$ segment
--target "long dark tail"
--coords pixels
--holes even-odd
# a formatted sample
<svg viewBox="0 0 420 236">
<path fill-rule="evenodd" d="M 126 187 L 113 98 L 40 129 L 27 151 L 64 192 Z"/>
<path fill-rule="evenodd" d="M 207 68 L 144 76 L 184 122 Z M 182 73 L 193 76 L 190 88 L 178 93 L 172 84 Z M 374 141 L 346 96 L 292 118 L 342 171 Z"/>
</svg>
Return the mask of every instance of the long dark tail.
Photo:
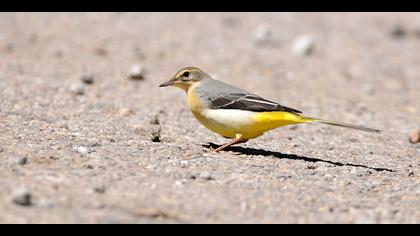
<svg viewBox="0 0 420 236">
<path fill-rule="evenodd" d="M 342 127 L 355 129 L 370 132 L 375 133 L 379 133 L 382 131 L 375 129 L 369 128 L 361 126 L 354 125 L 345 123 L 332 121 L 320 119 L 308 117 L 304 117 L 307 123 L 308 122 L 320 123 L 337 126 Z"/>
</svg>

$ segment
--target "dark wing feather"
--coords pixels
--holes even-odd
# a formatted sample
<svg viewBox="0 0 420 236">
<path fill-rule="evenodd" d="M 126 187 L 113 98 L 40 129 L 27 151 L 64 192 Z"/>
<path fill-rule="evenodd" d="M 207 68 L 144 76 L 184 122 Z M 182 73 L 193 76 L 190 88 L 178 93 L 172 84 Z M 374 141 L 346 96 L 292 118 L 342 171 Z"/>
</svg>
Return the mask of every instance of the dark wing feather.
<svg viewBox="0 0 420 236">
<path fill-rule="evenodd" d="M 229 94 L 217 97 L 216 99 L 210 101 L 212 109 L 235 109 L 253 111 L 259 112 L 268 111 L 284 111 L 298 114 L 303 112 L 287 107 L 283 106 L 275 102 L 270 101 L 256 95 L 251 94 L 237 93 L 232 93 L 234 94 Z"/>
</svg>

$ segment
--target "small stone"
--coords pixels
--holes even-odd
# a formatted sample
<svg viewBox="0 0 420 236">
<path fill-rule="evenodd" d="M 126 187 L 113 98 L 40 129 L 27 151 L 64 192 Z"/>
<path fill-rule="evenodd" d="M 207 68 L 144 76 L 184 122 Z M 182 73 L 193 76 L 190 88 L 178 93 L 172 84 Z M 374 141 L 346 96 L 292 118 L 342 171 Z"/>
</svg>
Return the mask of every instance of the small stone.
<svg viewBox="0 0 420 236">
<path fill-rule="evenodd" d="M 288 128 L 291 130 L 297 130 L 299 128 L 298 125 L 293 125 Z"/>
<path fill-rule="evenodd" d="M 389 33 L 391 37 L 396 39 L 400 39 L 405 37 L 407 33 L 403 26 L 399 24 L 397 24 L 393 26 L 389 31 Z"/>
<path fill-rule="evenodd" d="M 199 176 L 201 179 L 208 180 L 212 180 L 214 179 L 209 172 L 205 171 L 204 171 L 202 172 L 201 172 Z"/>
<path fill-rule="evenodd" d="M 419 143 L 420 141 L 420 130 L 416 130 L 412 132 L 409 139 L 411 143 L 416 144 L 414 143 Z"/>
<path fill-rule="evenodd" d="M 413 114 L 417 113 L 417 109 L 415 107 L 411 106 L 405 106 L 404 109 L 407 113 Z"/>
<path fill-rule="evenodd" d="M 135 47 L 134 50 L 135 55 L 136 55 L 139 60 L 143 60 L 147 58 L 146 57 L 144 51 L 139 47 Z"/>
<path fill-rule="evenodd" d="M 58 50 L 54 52 L 54 56 L 58 58 L 62 58 L 64 54 L 62 50 Z"/>
<path fill-rule="evenodd" d="M 81 77 L 81 81 L 86 84 L 93 84 L 94 82 L 94 76 L 90 74 L 85 74 L 87 75 L 84 75 Z"/>
<path fill-rule="evenodd" d="M 94 190 L 96 193 L 100 193 L 101 194 L 106 192 L 106 186 L 102 185 L 98 186 L 97 185 L 94 189 Z"/>
<path fill-rule="evenodd" d="M 133 64 L 130 69 L 129 74 L 130 79 L 137 80 L 143 80 L 144 78 L 144 71 L 143 67 L 140 64 L 136 63 L 138 64 Z"/>
<path fill-rule="evenodd" d="M 150 124 L 155 125 L 159 125 L 160 123 L 158 115 L 155 115 L 155 117 L 154 115 L 150 121 Z"/>
<path fill-rule="evenodd" d="M 177 188 L 181 188 L 184 187 L 186 180 L 177 180 L 175 181 L 175 185 Z"/>
<path fill-rule="evenodd" d="M 50 201 L 47 199 L 43 198 L 39 200 L 38 206 L 42 208 L 49 209 L 54 208 L 54 204 Z"/>
<path fill-rule="evenodd" d="M 94 169 L 94 166 L 90 164 L 89 164 L 84 167 L 87 169 Z"/>
<path fill-rule="evenodd" d="M 78 84 L 79 83 L 75 84 L 72 84 L 70 87 L 70 92 L 76 95 L 83 95 L 85 92 L 85 90 L 82 84 Z"/>
<path fill-rule="evenodd" d="M 245 202 L 241 202 L 240 206 L 240 210 L 243 212 L 245 212 L 248 208 L 248 204 Z"/>
<path fill-rule="evenodd" d="M 271 29 L 265 25 L 259 25 L 256 30 L 254 34 L 254 41 L 257 45 L 261 45 L 269 43 L 273 41 L 273 34 Z"/>
<path fill-rule="evenodd" d="M 93 150 L 83 146 L 78 146 L 80 147 L 76 147 L 75 150 L 81 154 L 86 155 L 84 154 L 89 154 L 93 152 Z"/>
<path fill-rule="evenodd" d="M 20 156 L 16 158 L 16 163 L 17 165 L 21 165 L 22 166 L 26 164 L 28 159 L 26 158 L 28 157 L 24 157 Z"/>
<path fill-rule="evenodd" d="M 4 152 L 4 150 L 1 146 L 0 148 L 0 153 L 3 152 Z"/>
<path fill-rule="evenodd" d="M 299 36 L 294 40 L 292 49 L 294 53 L 300 56 L 308 56 L 312 54 L 314 52 L 316 44 L 315 38 L 309 35 L 302 35 L 300 36 Z"/>
<path fill-rule="evenodd" d="M 193 174 L 192 174 L 187 177 L 192 180 L 198 179 L 197 178 L 197 176 Z"/>
<path fill-rule="evenodd" d="M 312 170 L 317 168 L 317 166 L 312 164 L 308 165 L 307 164 L 307 169 L 311 169 Z"/>
<path fill-rule="evenodd" d="M 7 44 L 5 47 L 5 51 L 9 53 L 12 53 L 13 52 L 15 47 L 14 46 L 13 44 Z"/>
<path fill-rule="evenodd" d="M 16 204 L 23 206 L 29 206 L 32 204 L 31 199 L 32 201 L 32 196 L 31 192 L 27 189 L 26 188 L 23 188 L 19 189 L 14 193 L 13 202 Z"/>
<path fill-rule="evenodd" d="M 155 127 L 153 127 L 151 132 L 150 135 L 150 140 L 153 142 L 161 142 L 161 127 L 159 126 Z"/>
<path fill-rule="evenodd" d="M 99 47 L 97 48 L 96 48 L 94 52 L 95 52 L 96 55 L 104 57 L 108 54 L 108 51 L 104 48 Z"/>
<path fill-rule="evenodd" d="M 235 27 L 239 24 L 239 20 L 238 18 L 230 17 L 226 17 L 222 19 L 222 23 L 227 27 L 231 28 Z"/>
<path fill-rule="evenodd" d="M 126 117 L 132 115 L 134 113 L 131 109 L 127 108 L 121 108 L 119 111 L 120 116 Z"/>
<path fill-rule="evenodd" d="M 152 208 L 136 208 L 134 212 L 136 216 L 146 217 L 150 217 L 155 218 L 160 217 L 167 218 L 168 216 L 168 214 L 158 209 Z"/>
<path fill-rule="evenodd" d="M 375 88 L 371 85 L 366 83 L 361 85 L 361 90 L 366 93 L 369 94 L 374 94 L 375 92 Z"/>
<path fill-rule="evenodd" d="M 182 160 L 181 159 L 180 164 L 182 168 L 186 168 L 188 164 L 188 161 L 184 160 Z"/>
</svg>

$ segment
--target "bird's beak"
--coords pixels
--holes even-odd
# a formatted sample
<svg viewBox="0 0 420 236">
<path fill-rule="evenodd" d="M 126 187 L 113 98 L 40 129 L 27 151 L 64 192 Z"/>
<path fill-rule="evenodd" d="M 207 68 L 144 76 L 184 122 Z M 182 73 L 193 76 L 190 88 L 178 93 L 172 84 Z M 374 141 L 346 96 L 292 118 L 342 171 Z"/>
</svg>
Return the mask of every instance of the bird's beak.
<svg viewBox="0 0 420 236">
<path fill-rule="evenodd" d="M 158 86 L 161 87 L 165 87 L 173 85 L 175 82 L 175 81 L 176 80 L 173 79 L 169 80 L 170 81 L 164 83 Z"/>
</svg>

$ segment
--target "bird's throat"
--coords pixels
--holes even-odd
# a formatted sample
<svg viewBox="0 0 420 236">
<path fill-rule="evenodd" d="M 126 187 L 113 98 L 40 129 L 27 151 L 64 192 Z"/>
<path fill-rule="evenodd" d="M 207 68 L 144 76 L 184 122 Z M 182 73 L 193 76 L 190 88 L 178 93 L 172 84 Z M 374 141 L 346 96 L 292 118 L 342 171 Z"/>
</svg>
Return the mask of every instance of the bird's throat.
<svg viewBox="0 0 420 236">
<path fill-rule="evenodd" d="M 185 91 L 187 92 L 188 104 L 192 112 L 201 112 L 205 107 L 205 106 L 202 101 L 203 100 L 199 98 L 196 92 L 196 89 L 199 84 L 200 83 L 196 83 L 192 85 Z"/>
</svg>

